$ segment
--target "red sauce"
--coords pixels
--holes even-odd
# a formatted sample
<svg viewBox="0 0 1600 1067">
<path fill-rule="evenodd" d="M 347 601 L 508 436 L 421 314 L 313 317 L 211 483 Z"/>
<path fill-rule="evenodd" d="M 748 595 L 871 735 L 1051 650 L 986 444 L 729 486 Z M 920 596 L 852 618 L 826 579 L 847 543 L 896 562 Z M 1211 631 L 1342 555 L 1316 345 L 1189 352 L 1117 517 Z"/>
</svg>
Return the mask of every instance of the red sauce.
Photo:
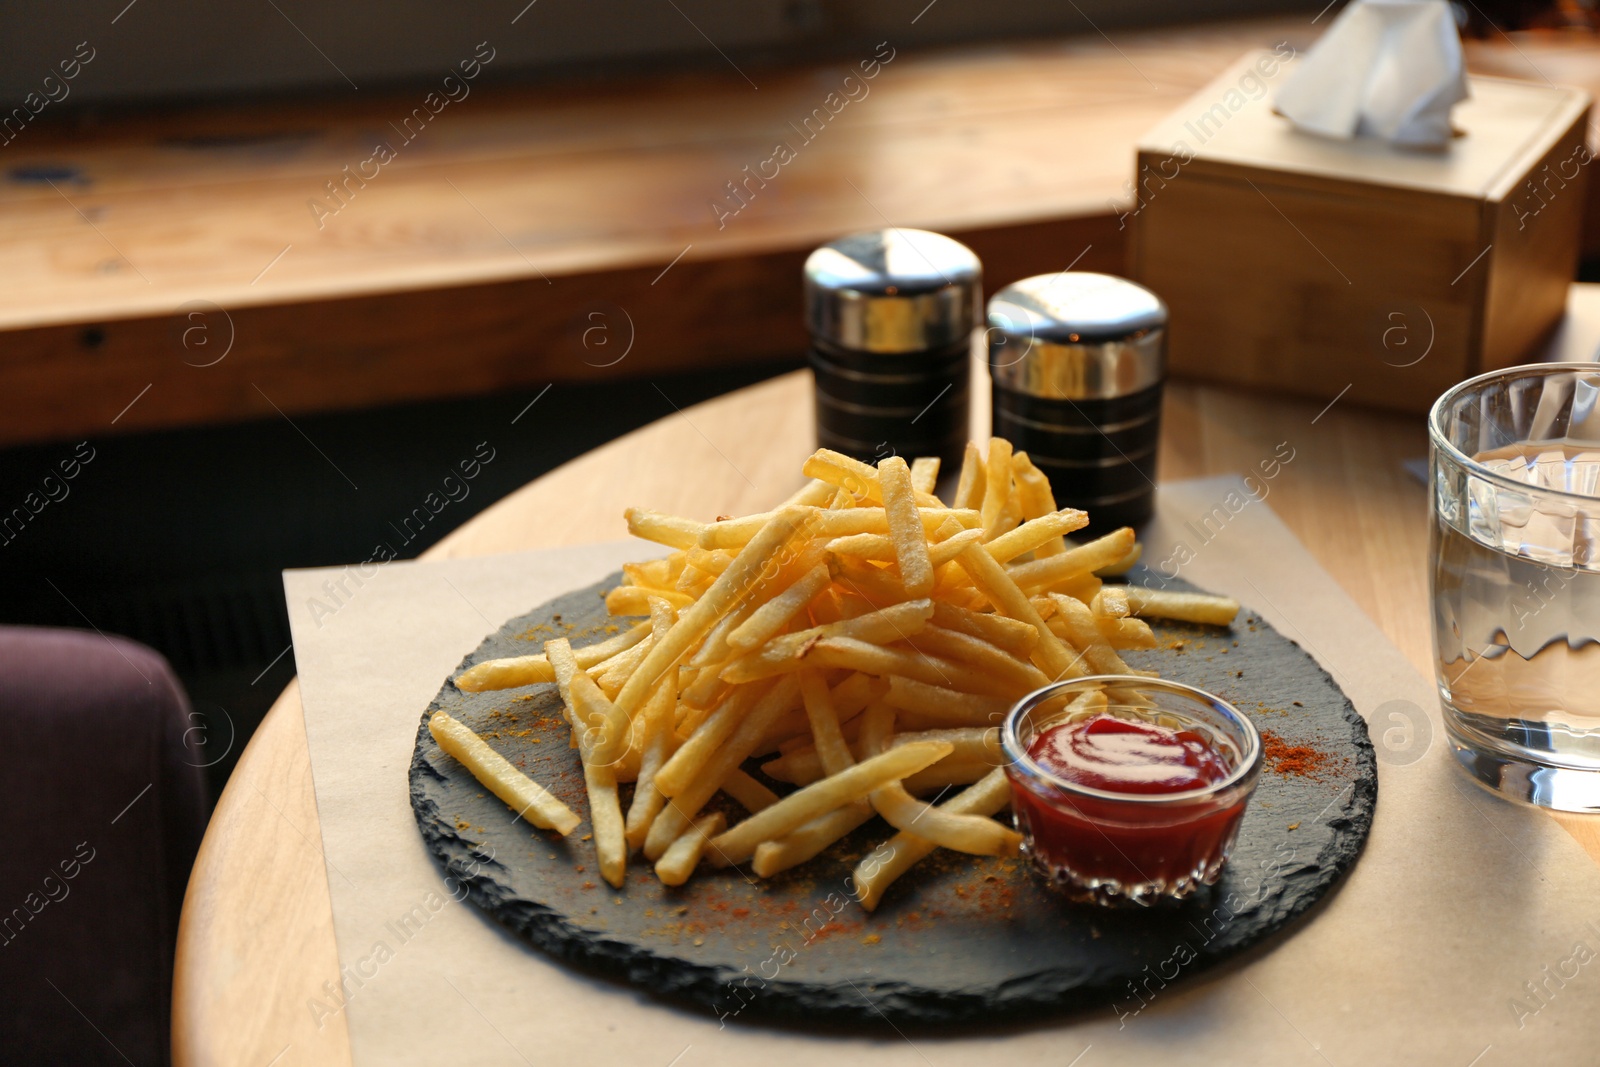
<svg viewBox="0 0 1600 1067">
<path fill-rule="evenodd" d="M 1120 896 L 1142 886 L 1162 893 L 1173 885 L 1214 880 L 1237 832 L 1248 798 L 1248 788 L 1236 788 L 1163 803 L 1150 803 L 1160 797 L 1203 790 L 1230 777 L 1239 755 L 1201 730 L 1179 729 L 1103 714 L 1046 728 L 1029 744 L 1028 755 L 1052 776 L 1080 787 L 1129 796 L 1126 800 L 1081 795 L 1031 778 L 1012 767 L 1014 808 L 1035 862 L 1075 893 L 1094 884 L 1116 886 Z"/>
<path fill-rule="evenodd" d="M 1042 731 L 1029 748 L 1029 756 L 1052 774 L 1080 786 L 1117 793 L 1166 794 L 1191 791 L 1223 780 L 1232 772 L 1228 760 L 1204 735 L 1192 730 L 1178 730 L 1156 724 L 1100 714 L 1084 720 L 1059 724 Z"/>
</svg>

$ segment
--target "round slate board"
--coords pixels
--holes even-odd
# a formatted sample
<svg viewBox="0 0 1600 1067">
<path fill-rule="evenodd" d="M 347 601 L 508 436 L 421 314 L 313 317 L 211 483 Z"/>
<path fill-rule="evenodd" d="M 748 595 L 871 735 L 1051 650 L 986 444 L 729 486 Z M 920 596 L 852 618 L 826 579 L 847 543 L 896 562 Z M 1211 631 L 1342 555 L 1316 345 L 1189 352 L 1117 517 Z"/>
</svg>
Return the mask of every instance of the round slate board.
<svg viewBox="0 0 1600 1067">
<path fill-rule="evenodd" d="M 1316 777 L 1278 772 L 1269 760 L 1220 883 L 1177 907 L 1111 909 L 1067 903 L 1044 887 L 1024 862 L 937 852 L 898 880 L 872 915 L 853 902 L 848 876 L 855 861 L 894 832 L 876 819 L 806 865 L 766 881 L 704 868 L 680 890 L 661 886 L 648 865 L 636 859 L 620 892 L 600 880 L 586 826 L 564 841 L 522 822 L 435 744 L 425 723 L 439 709 L 463 721 L 584 817 L 588 814 L 582 775 L 552 684 L 468 695 L 448 681 L 423 716 L 410 775 L 412 806 L 428 847 L 485 912 L 553 956 L 732 1020 L 763 1017 L 839 1023 L 891 1021 L 925 1026 L 1051 1015 L 1107 1003 L 1120 1015 L 1136 1013 L 1168 986 L 1264 939 L 1313 906 L 1355 862 L 1369 831 L 1376 801 L 1376 766 L 1365 724 L 1331 678 L 1300 647 L 1245 612 L 1231 629 L 1159 624 L 1160 649 L 1125 655 L 1129 663 L 1222 695 L 1287 744 L 1308 744 L 1332 757 Z M 552 636 L 569 636 L 578 647 L 607 633 L 602 591 L 619 583 L 617 576 L 514 618 L 461 664 L 532 652 Z"/>
</svg>

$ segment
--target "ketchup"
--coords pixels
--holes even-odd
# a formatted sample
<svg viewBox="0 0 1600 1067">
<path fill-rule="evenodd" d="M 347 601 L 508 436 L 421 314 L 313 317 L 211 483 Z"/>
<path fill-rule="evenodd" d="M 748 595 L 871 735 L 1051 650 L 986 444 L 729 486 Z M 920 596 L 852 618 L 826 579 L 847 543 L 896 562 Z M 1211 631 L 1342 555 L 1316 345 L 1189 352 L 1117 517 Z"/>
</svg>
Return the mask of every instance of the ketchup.
<svg viewBox="0 0 1600 1067">
<path fill-rule="evenodd" d="M 1232 771 L 1226 758 L 1201 734 L 1193 730 L 1179 730 L 1145 721 L 1124 719 L 1102 713 L 1088 719 L 1055 725 L 1043 731 L 1028 748 L 1029 756 L 1055 776 L 1082 786 L 1116 793 L 1165 794 L 1196 790 L 1225 779 Z"/>
<path fill-rule="evenodd" d="M 1102 713 L 1088 718 L 1055 724 L 1041 731 L 1028 746 L 1028 755 L 1051 779 L 1105 794 L 1123 794 L 1127 799 L 1082 793 L 1012 770 L 1014 809 L 1032 859 L 1053 881 L 1081 899 L 1144 899 L 1185 894 L 1217 879 L 1245 811 L 1251 782 L 1215 789 L 1235 772 L 1240 754 L 1204 728 L 1182 728 Z"/>
</svg>

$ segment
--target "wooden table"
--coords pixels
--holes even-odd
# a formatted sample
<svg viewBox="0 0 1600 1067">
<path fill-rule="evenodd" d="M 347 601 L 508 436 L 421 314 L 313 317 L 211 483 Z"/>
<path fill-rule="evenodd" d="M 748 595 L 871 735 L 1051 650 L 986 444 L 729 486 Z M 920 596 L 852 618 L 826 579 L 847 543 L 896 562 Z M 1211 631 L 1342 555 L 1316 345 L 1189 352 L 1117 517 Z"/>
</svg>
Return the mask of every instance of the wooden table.
<svg viewBox="0 0 1600 1067">
<path fill-rule="evenodd" d="M 174 1058 L 179 1065 L 350 1064 L 348 1037 L 342 1015 L 318 1029 L 306 1001 L 338 977 L 337 951 L 298 689 L 290 685 L 249 743 L 218 805 L 193 871 L 180 928 L 173 1007 Z M 1432 673 L 1426 569 L 1427 501 L 1423 485 L 1400 465 L 1427 452 L 1424 419 L 1368 411 L 1340 403 L 1290 401 L 1176 382 L 1168 390 L 1159 470 L 1166 481 L 1249 470 L 1286 441 L 1295 455 L 1274 482 L 1268 502 L 1332 575 L 1426 677 Z M 613 442 L 541 477 L 472 520 L 427 553 L 427 558 L 471 556 L 625 538 L 622 510 L 632 503 L 702 518 L 765 509 L 800 485 L 799 464 L 813 446 L 809 374 L 801 371 L 684 410 Z M 1592 359 L 1600 331 L 1600 286 L 1577 287 L 1553 356 Z M 1593 818 L 1556 815 L 1599 862 L 1600 833 Z M 974 378 L 974 408 L 987 422 L 987 378 Z"/>
</svg>

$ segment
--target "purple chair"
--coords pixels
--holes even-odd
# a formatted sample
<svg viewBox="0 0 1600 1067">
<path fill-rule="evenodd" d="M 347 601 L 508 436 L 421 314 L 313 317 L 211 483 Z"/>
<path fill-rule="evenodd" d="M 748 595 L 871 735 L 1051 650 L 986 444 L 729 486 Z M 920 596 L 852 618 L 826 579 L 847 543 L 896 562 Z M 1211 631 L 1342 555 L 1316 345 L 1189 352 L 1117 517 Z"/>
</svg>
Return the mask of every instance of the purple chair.
<svg viewBox="0 0 1600 1067">
<path fill-rule="evenodd" d="M 0 732 L 8 752 L 0 779 L 0 1032 L 0 1060 L 8 1064 L 168 1064 L 170 999 L 176 929 L 184 890 L 208 815 L 202 772 L 186 735 L 194 725 L 185 693 L 162 656 L 130 640 L 79 631 L 0 626 Z"/>
</svg>

